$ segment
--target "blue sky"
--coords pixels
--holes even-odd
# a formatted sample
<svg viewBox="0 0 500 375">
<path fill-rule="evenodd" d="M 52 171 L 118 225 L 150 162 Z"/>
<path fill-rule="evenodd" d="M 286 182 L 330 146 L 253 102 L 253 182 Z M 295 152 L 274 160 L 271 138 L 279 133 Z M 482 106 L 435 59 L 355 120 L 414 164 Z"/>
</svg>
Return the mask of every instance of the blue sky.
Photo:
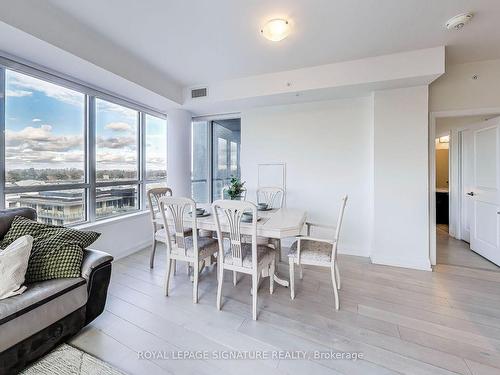
<svg viewBox="0 0 500 375">
<path fill-rule="evenodd" d="M 6 146 L 7 170 L 21 168 L 83 168 L 84 102 L 85 98 L 83 94 L 22 74 L 6 70 Z M 137 111 L 96 99 L 96 128 L 98 169 L 135 169 L 137 164 Z M 165 164 L 166 125 L 164 120 L 147 115 L 146 129 L 147 159 L 148 168 L 161 169 Z"/>
</svg>

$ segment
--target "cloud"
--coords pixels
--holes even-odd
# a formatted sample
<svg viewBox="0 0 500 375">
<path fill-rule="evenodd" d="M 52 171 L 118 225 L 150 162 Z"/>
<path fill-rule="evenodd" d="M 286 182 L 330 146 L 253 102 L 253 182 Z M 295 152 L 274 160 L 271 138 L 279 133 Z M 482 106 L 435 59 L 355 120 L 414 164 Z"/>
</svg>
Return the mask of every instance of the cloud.
<svg viewBox="0 0 500 375">
<path fill-rule="evenodd" d="M 83 136 L 72 135 L 70 136 L 54 134 L 52 126 L 47 124 L 36 127 L 28 126 L 19 131 L 5 130 L 6 149 L 18 152 L 23 152 L 27 150 L 30 152 L 43 151 L 68 151 L 78 149 L 83 149 Z"/>
<path fill-rule="evenodd" d="M 31 96 L 33 93 L 31 91 L 23 90 L 15 90 L 7 89 L 6 92 L 6 96 L 9 97 L 20 97 Z"/>
<path fill-rule="evenodd" d="M 34 118 L 33 117 L 32 122 L 41 122 L 42 120 L 38 118 Z"/>
<path fill-rule="evenodd" d="M 128 149 L 135 150 L 137 145 L 137 141 L 135 137 L 124 136 L 122 137 L 111 137 L 107 138 L 101 137 L 97 137 L 97 145 L 103 148 L 118 149 L 122 149 L 126 148 Z"/>
<path fill-rule="evenodd" d="M 32 95 L 34 91 L 42 92 L 45 95 L 57 100 L 74 105 L 82 106 L 84 102 L 84 95 L 75 91 L 67 89 L 63 87 L 22 74 L 9 72 L 7 76 L 7 84 L 8 90 L 6 91 L 19 94 L 11 96 L 25 96 Z"/>
<path fill-rule="evenodd" d="M 105 125 L 105 128 L 116 132 L 133 132 L 134 129 L 133 128 L 130 124 L 123 122 L 113 122 Z"/>
</svg>

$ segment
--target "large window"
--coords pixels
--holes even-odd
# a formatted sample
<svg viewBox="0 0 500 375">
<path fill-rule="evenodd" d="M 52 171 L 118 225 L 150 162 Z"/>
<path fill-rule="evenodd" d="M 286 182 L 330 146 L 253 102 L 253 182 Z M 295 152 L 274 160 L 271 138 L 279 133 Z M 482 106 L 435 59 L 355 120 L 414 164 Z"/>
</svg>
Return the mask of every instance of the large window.
<svg viewBox="0 0 500 375">
<path fill-rule="evenodd" d="M 145 192 L 151 186 L 164 186 L 166 177 L 166 120 L 164 115 L 153 113 L 138 106 L 68 81 L 28 68 L 26 74 L 0 66 L 0 98 L 0 132 L 4 131 L 5 137 L 0 137 L 0 207 L 32 207 L 37 211 L 39 221 L 57 225 L 68 225 L 120 215 L 146 208 Z"/>
<path fill-rule="evenodd" d="M 235 119 L 229 119 L 209 121 L 193 121 L 192 126 L 192 196 L 195 201 L 207 203 L 221 198 L 223 188 L 228 185 L 231 177 L 240 177 L 240 155 L 241 133 L 241 123 L 239 118 Z"/>
<path fill-rule="evenodd" d="M 26 75 L 7 70 L 5 74 L 5 158 L 6 182 L 7 186 L 18 186 L 72 183 L 84 182 L 84 175 L 85 95 Z"/>
</svg>

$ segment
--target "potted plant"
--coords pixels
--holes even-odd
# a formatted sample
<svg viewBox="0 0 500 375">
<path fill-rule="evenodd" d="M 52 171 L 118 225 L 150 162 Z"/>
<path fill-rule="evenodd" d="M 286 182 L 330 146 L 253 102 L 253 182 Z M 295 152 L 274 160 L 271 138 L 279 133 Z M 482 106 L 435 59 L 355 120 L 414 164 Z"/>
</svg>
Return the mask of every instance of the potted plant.
<svg viewBox="0 0 500 375">
<path fill-rule="evenodd" d="M 231 200 L 241 200 L 242 194 L 245 191 L 244 186 L 245 182 L 241 182 L 241 181 L 238 177 L 232 176 L 231 178 L 229 187 L 227 191 L 227 194 Z"/>
</svg>

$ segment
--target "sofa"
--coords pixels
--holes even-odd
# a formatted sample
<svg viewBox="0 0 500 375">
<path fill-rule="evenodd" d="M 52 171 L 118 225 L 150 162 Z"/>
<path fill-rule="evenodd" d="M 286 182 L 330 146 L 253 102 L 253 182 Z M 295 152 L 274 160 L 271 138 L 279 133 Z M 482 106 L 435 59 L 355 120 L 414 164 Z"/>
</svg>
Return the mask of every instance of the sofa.
<svg viewBox="0 0 500 375">
<path fill-rule="evenodd" d="M 104 309 L 111 272 L 111 263 L 113 259 L 109 254 L 96 250 L 84 249 L 81 277 L 48 280 L 27 285 L 26 291 L 19 295 L 0 300 L 0 374 L 17 373 L 28 364 L 46 353 L 75 334 L 102 313 Z M 15 216 L 22 216 L 36 221 L 36 211 L 30 208 L 15 208 L 17 209 L 0 210 L 0 240 L 7 232 Z"/>
</svg>

